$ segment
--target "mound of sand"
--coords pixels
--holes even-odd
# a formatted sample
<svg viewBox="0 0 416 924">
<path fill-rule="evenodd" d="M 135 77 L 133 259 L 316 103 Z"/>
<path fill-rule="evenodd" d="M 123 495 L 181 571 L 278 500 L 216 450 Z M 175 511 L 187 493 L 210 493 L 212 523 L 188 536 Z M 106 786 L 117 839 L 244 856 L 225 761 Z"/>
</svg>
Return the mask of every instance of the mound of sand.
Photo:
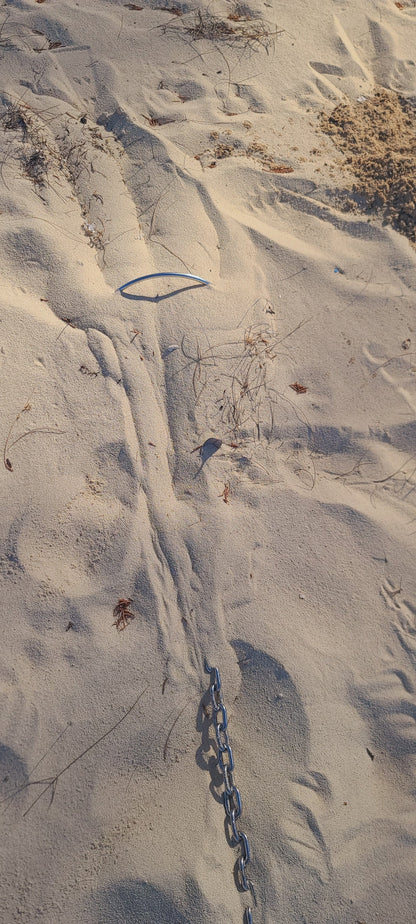
<svg viewBox="0 0 416 924">
<path fill-rule="evenodd" d="M 414 107 L 397 92 L 379 89 L 370 97 L 353 102 L 340 103 L 331 114 L 322 113 L 320 122 L 323 131 L 330 135 L 336 145 L 345 154 L 345 162 L 356 178 L 353 191 L 363 197 L 362 206 L 369 211 L 374 211 L 382 215 L 383 219 L 414 242 L 416 238 L 416 113 Z"/>
</svg>

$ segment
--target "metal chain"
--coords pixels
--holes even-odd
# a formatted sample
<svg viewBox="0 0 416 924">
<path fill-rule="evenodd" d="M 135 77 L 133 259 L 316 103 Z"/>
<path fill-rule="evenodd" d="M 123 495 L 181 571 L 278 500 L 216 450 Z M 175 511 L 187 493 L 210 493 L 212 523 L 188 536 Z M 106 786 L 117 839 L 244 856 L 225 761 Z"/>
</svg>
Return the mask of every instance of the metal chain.
<svg viewBox="0 0 416 924">
<path fill-rule="evenodd" d="M 223 803 L 227 819 L 231 829 L 230 839 L 233 846 L 240 845 L 241 851 L 238 861 L 238 877 L 241 889 L 246 892 L 250 890 L 254 898 L 253 885 L 246 875 L 246 869 L 250 861 L 250 849 L 247 836 L 237 828 L 237 821 L 240 817 L 242 812 L 242 803 L 240 793 L 234 781 L 234 760 L 228 733 L 228 722 L 226 709 L 222 698 L 220 674 L 218 668 L 210 667 L 205 659 L 205 671 L 212 676 L 209 690 L 212 706 L 212 718 L 215 728 L 215 733 L 218 750 L 218 756 L 217 761 L 224 780 Z M 245 907 L 243 924 L 253 924 L 252 911 L 251 907 Z"/>
</svg>

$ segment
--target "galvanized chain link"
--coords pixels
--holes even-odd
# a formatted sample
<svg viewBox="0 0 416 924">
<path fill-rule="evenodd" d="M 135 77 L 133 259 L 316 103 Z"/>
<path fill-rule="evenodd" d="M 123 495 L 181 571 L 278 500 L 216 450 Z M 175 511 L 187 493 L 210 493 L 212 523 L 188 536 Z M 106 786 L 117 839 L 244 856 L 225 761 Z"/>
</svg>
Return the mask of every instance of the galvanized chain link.
<svg viewBox="0 0 416 924">
<path fill-rule="evenodd" d="M 220 674 L 218 668 L 210 667 L 205 660 L 205 671 L 212 676 L 209 690 L 212 706 L 212 714 L 218 751 L 218 766 L 223 776 L 224 782 L 223 802 L 225 811 L 231 830 L 230 840 L 233 846 L 240 846 L 241 851 L 238 860 L 238 876 L 241 889 L 246 892 L 250 890 L 254 897 L 253 885 L 246 875 L 246 869 L 250 861 L 250 849 L 247 836 L 237 828 L 237 820 L 241 817 L 242 807 L 241 795 L 234 781 L 234 760 L 228 733 L 228 722 L 226 709 L 222 698 Z M 252 911 L 251 907 L 246 907 L 244 913 L 244 924 L 253 924 Z"/>
</svg>

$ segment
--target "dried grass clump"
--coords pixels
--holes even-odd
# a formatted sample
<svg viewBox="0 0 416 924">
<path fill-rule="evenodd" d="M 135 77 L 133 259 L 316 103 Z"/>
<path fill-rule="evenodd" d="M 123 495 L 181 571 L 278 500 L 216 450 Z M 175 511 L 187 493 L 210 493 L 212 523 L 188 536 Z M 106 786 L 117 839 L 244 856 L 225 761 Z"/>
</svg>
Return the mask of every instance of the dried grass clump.
<svg viewBox="0 0 416 924">
<path fill-rule="evenodd" d="M 229 381 L 218 404 L 221 422 L 229 428 L 234 439 L 239 439 L 244 428 L 254 424 L 257 438 L 260 438 L 260 431 L 262 420 L 262 413 L 265 403 L 269 403 L 270 395 L 269 384 L 269 364 L 276 358 L 278 338 L 275 332 L 267 325 L 259 324 L 246 329 L 242 346 L 242 354 L 229 376 Z"/>
<path fill-rule="evenodd" d="M 204 39 L 214 41 L 224 41 L 231 44 L 237 42 L 250 46 L 259 45 L 268 50 L 273 43 L 276 36 L 282 31 L 258 18 L 254 18 L 247 8 L 241 8 L 237 5 L 234 11 L 228 15 L 227 19 L 223 19 L 207 11 L 197 10 L 193 23 L 185 27 L 185 31 L 195 40 Z"/>
<path fill-rule="evenodd" d="M 195 40 L 202 39 L 207 39 L 211 40 L 224 38 L 224 36 L 230 36 L 235 35 L 234 27 L 229 23 L 210 13 L 199 10 L 196 13 L 194 23 L 185 29 Z"/>
<path fill-rule="evenodd" d="M 189 361 L 188 365 L 193 366 L 192 382 L 196 403 L 199 403 L 206 388 L 208 405 L 214 400 L 217 418 L 216 426 L 224 433 L 236 441 L 249 436 L 253 431 L 257 439 L 261 438 L 262 427 L 266 426 L 270 432 L 273 428 L 273 406 L 277 400 L 272 382 L 272 365 L 278 354 L 278 345 L 281 341 L 276 332 L 267 324 L 261 323 L 247 328 L 241 339 L 210 345 L 203 352 L 198 341 L 193 351 L 186 347 L 184 339 L 182 343 L 182 353 Z M 220 382 L 225 383 L 218 398 L 218 387 Z M 216 392 L 217 398 L 210 395 L 212 389 Z"/>
<path fill-rule="evenodd" d="M 29 130 L 30 123 L 24 108 L 16 104 L 10 104 L 0 118 L 1 125 L 5 131 L 16 131 L 21 130 L 25 139 Z"/>
<path fill-rule="evenodd" d="M 41 186 L 46 182 L 48 163 L 44 148 L 37 147 L 30 155 L 23 160 L 23 172 L 31 179 L 34 184 Z"/>
<path fill-rule="evenodd" d="M 19 101 L 7 104 L 5 109 L 0 118 L 0 125 L 5 132 L 13 132 L 16 137 L 5 152 L 1 167 L 1 174 L 4 181 L 3 168 L 9 156 L 20 161 L 22 172 L 32 181 L 35 186 L 44 186 L 47 182 L 48 169 L 53 161 L 53 154 L 46 140 L 42 127 L 38 124 L 38 120 L 34 111 L 31 107 L 19 100 Z"/>
</svg>

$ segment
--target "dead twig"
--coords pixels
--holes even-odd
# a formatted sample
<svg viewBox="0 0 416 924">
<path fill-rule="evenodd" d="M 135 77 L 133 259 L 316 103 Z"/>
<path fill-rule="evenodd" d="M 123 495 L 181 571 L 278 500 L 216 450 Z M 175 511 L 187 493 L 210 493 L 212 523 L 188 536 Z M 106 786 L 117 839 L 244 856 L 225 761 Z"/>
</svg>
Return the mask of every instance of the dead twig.
<svg viewBox="0 0 416 924">
<path fill-rule="evenodd" d="M 176 717 L 169 730 L 168 734 L 166 738 L 164 747 L 163 752 L 163 759 L 166 760 L 170 737 L 177 723 L 185 710 L 190 704 L 192 702 L 192 698 L 185 703 L 185 704 Z"/>
<path fill-rule="evenodd" d="M 25 405 L 17 415 L 10 427 L 5 441 L 3 453 L 3 460 L 5 467 L 8 471 L 13 471 L 13 467 L 7 452 L 20 441 L 30 435 L 38 433 L 61 434 L 66 432 L 62 430 L 49 428 L 34 428 L 26 431 L 10 443 L 10 439 L 14 428 L 23 413 L 31 410 L 31 405 L 28 400 Z"/>
<path fill-rule="evenodd" d="M 157 240 L 154 235 L 154 226 L 156 213 L 161 200 L 174 181 L 173 179 L 162 191 L 156 201 L 154 207 L 150 223 L 150 226 L 148 236 L 148 241 L 160 246 L 181 262 L 188 272 L 192 272 L 190 268 L 181 257 L 161 241 Z"/>
<path fill-rule="evenodd" d="M 37 780 L 29 781 L 16 789 L 12 796 L 7 797 L 7 799 L 13 798 L 31 786 L 40 785 L 44 787 L 23 814 L 24 818 L 48 790 L 52 790 L 49 807 L 52 805 L 59 779 L 73 766 L 114 731 L 128 717 L 149 687 L 147 685 L 133 703 L 127 710 L 122 717 L 103 734 L 88 746 L 79 754 L 74 758 L 54 776 Z"/>
</svg>

